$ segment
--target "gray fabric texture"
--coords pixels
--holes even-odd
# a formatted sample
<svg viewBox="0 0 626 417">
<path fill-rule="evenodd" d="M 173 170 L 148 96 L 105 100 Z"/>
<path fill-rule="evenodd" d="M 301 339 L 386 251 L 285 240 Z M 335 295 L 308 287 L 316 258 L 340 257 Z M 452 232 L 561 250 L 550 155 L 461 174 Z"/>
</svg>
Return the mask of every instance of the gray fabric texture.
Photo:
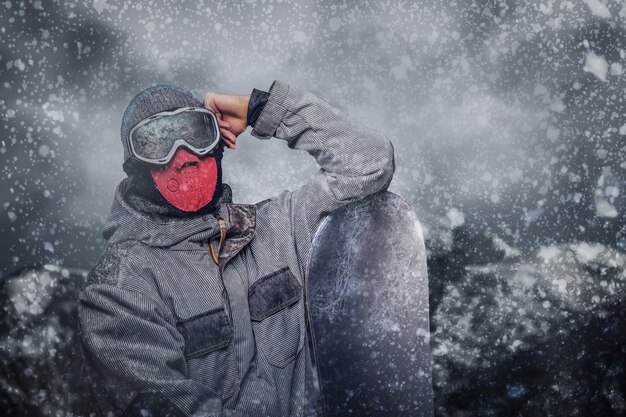
<svg viewBox="0 0 626 417">
<path fill-rule="evenodd" d="M 249 289 L 249 296 L 248 296 L 251 319 L 255 321 L 260 321 L 296 302 L 300 297 L 302 288 L 291 272 L 287 267 L 259 279 Z"/>
<path fill-rule="evenodd" d="M 256 205 L 225 203 L 218 210 L 228 229 L 226 243 L 219 255 L 219 268 L 210 260 L 207 241 L 218 234 L 219 226 L 214 216 L 158 221 L 135 210 L 123 200 L 127 185 L 123 181 L 118 187 L 104 233 L 108 243 L 108 253 L 93 271 L 79 297 L 79 315 L 85 370 L 103 412 L 119 415 L 157 394 L 184 416 L 243 416 L 250 417 L 313 416 L 317 414 L 318 386 L 309 348 L 302 290 L 312 238 L 321 218 L 334 209 L 387 188 L 394 173 L 393 147 L 385 135 L 356 123 L 312 93 L 275 81 L 269 90 L 270 96 L 251 134 L 260 139 L 278 138 L 286 141 L 290 148 L 306 151 L 316 159 L 321 169 L 312 180 L 295 191 L 287 191 Z M 204 319 L 222 308 L 227 319 Z M 192 322 L 193 336 L 179 325 Z M 228 336 L 228 325 L 233 331 L 228 343 L 221 344 Z"/>
<path fill-rule="evenodd" d="M 232 331 L 228 317 L 223 307 L 218 309 L 206 312 L 188 319 L 177 322 L 177 329 L 183 337 L 185 342 L 184 354 L 186 358 L 196 357 L 224 347 L 228 345 L 232 336 Z"/>
</svg>

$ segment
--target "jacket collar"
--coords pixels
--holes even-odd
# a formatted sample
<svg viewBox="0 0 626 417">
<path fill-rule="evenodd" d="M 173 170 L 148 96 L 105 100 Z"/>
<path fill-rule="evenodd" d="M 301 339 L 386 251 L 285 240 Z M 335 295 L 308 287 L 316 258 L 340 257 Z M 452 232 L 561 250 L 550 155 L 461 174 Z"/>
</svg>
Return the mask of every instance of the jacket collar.
<svg viewBox="0 0 626 417">
<path fill-rule="evenodd" d="M 128 188 L 128 183 L 123 180 L 117 187 L 113 203 L 107 221 L 103 235 L 111 243 L 127 240 L 136 240 L 152 247 L 168 248 L 174 250 L 206 250 L 206 246 L 202 247 L 198 243 L 207 241 L 219 233 L 219 224 L 214 215 L 197 216 L 187 219 L 174 219 L 164 222 L 149 218 L 131 207 L 124 199 L 124 195 Z M 220 254 L 220 258 L 230 259 L 244 247 L 251 240 L 254 235 L 256 223 L 256 207 L 252 205 L 234 204 L 229 201 L 222 201 L 219 211 L 226 224 L 227 232 L 225 243 Z"/>
<path fill-rule="evenodd" d="M 254 235 L 256 227 L 256 208 L 254 205 L 232 204 L 226 204 L 229 220 L 229 226 L 224 245 L 219 255 L 220 264 L 224 264 L 234 256 L 251 241 Z"/>
</svg>

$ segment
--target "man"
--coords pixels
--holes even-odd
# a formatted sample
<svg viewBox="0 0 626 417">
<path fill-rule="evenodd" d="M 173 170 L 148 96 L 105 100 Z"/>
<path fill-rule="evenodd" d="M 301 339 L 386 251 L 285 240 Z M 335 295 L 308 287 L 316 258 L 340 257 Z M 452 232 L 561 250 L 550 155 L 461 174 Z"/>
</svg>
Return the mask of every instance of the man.
<svg viewBox="0 0 626 417">
<path fill-rule="evenodd" d="M 394 173 L 393 148 L 389 140 L 377 132 L 351 122 L 343 114 L 313 94 L 275 80 L 268 93 L 254 89 L 250 97 L 207 93 L 204 106 L 187 91 L 167 86 L 155 86 L 136 95 L 124 114 L 121 132 L 127 177 L 119 184 L 103 235 L 107 241 L 106 252 L 91 273 L 78 301 L 85 371 L 104 415 L 244 416 L 249 417 L 316 416 L 319 390 L 309 347 L 303 289 L 311 241 L 321 218 L 334 209 L 387 188 Z M 250 125 L 255 138 L 285 140 L 290 148 L 307 150 L 321 167 L 315 177 L 303 187 L 253 205 L 232 204 L 229 186 L 221 182 L 221 161 L 223 145 L 235 149 L 237 137 Z M 270 160 L 266 169 L 275 169 Z"/>
</svg>

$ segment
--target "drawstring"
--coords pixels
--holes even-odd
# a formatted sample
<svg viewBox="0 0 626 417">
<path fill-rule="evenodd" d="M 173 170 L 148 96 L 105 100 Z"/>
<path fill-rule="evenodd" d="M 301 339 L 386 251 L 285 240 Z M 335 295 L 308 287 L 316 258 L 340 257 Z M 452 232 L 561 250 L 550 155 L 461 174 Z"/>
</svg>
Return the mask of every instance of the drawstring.
<svg viewBox="0 0 626 417">
<path fill-rule="evenodd" d="M 208 245 L 209 249 L 209 253 L 214 263 L 219 267 L 219 261 L 218 256 L 222 249 L 226 235 L 226 226 L 224 220 L 220 218 L 218 218 L 220 229 L 220 238 L 218 250 L 218 255 L 216 255 L 213 246 L 211 239 Z"/>
</svg>

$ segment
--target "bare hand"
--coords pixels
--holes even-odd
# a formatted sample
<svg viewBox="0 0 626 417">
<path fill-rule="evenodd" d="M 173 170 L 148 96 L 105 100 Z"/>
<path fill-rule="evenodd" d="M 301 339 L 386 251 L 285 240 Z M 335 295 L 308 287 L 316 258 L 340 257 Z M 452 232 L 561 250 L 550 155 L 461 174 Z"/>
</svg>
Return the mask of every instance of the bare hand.
<svg viewBox="0 0 626 417">
<path fill-rule="evenodd" d="M 236 149 L 236 141 L 238 136 L 247 129 L 247 112 L 250 95 L 234 95 L 209 92 L 205 94 L 204 102 L 204 106 L 213 112 L 217 117 L 222 138 L 226 146 L 232 149 Z"/>
</svg>

